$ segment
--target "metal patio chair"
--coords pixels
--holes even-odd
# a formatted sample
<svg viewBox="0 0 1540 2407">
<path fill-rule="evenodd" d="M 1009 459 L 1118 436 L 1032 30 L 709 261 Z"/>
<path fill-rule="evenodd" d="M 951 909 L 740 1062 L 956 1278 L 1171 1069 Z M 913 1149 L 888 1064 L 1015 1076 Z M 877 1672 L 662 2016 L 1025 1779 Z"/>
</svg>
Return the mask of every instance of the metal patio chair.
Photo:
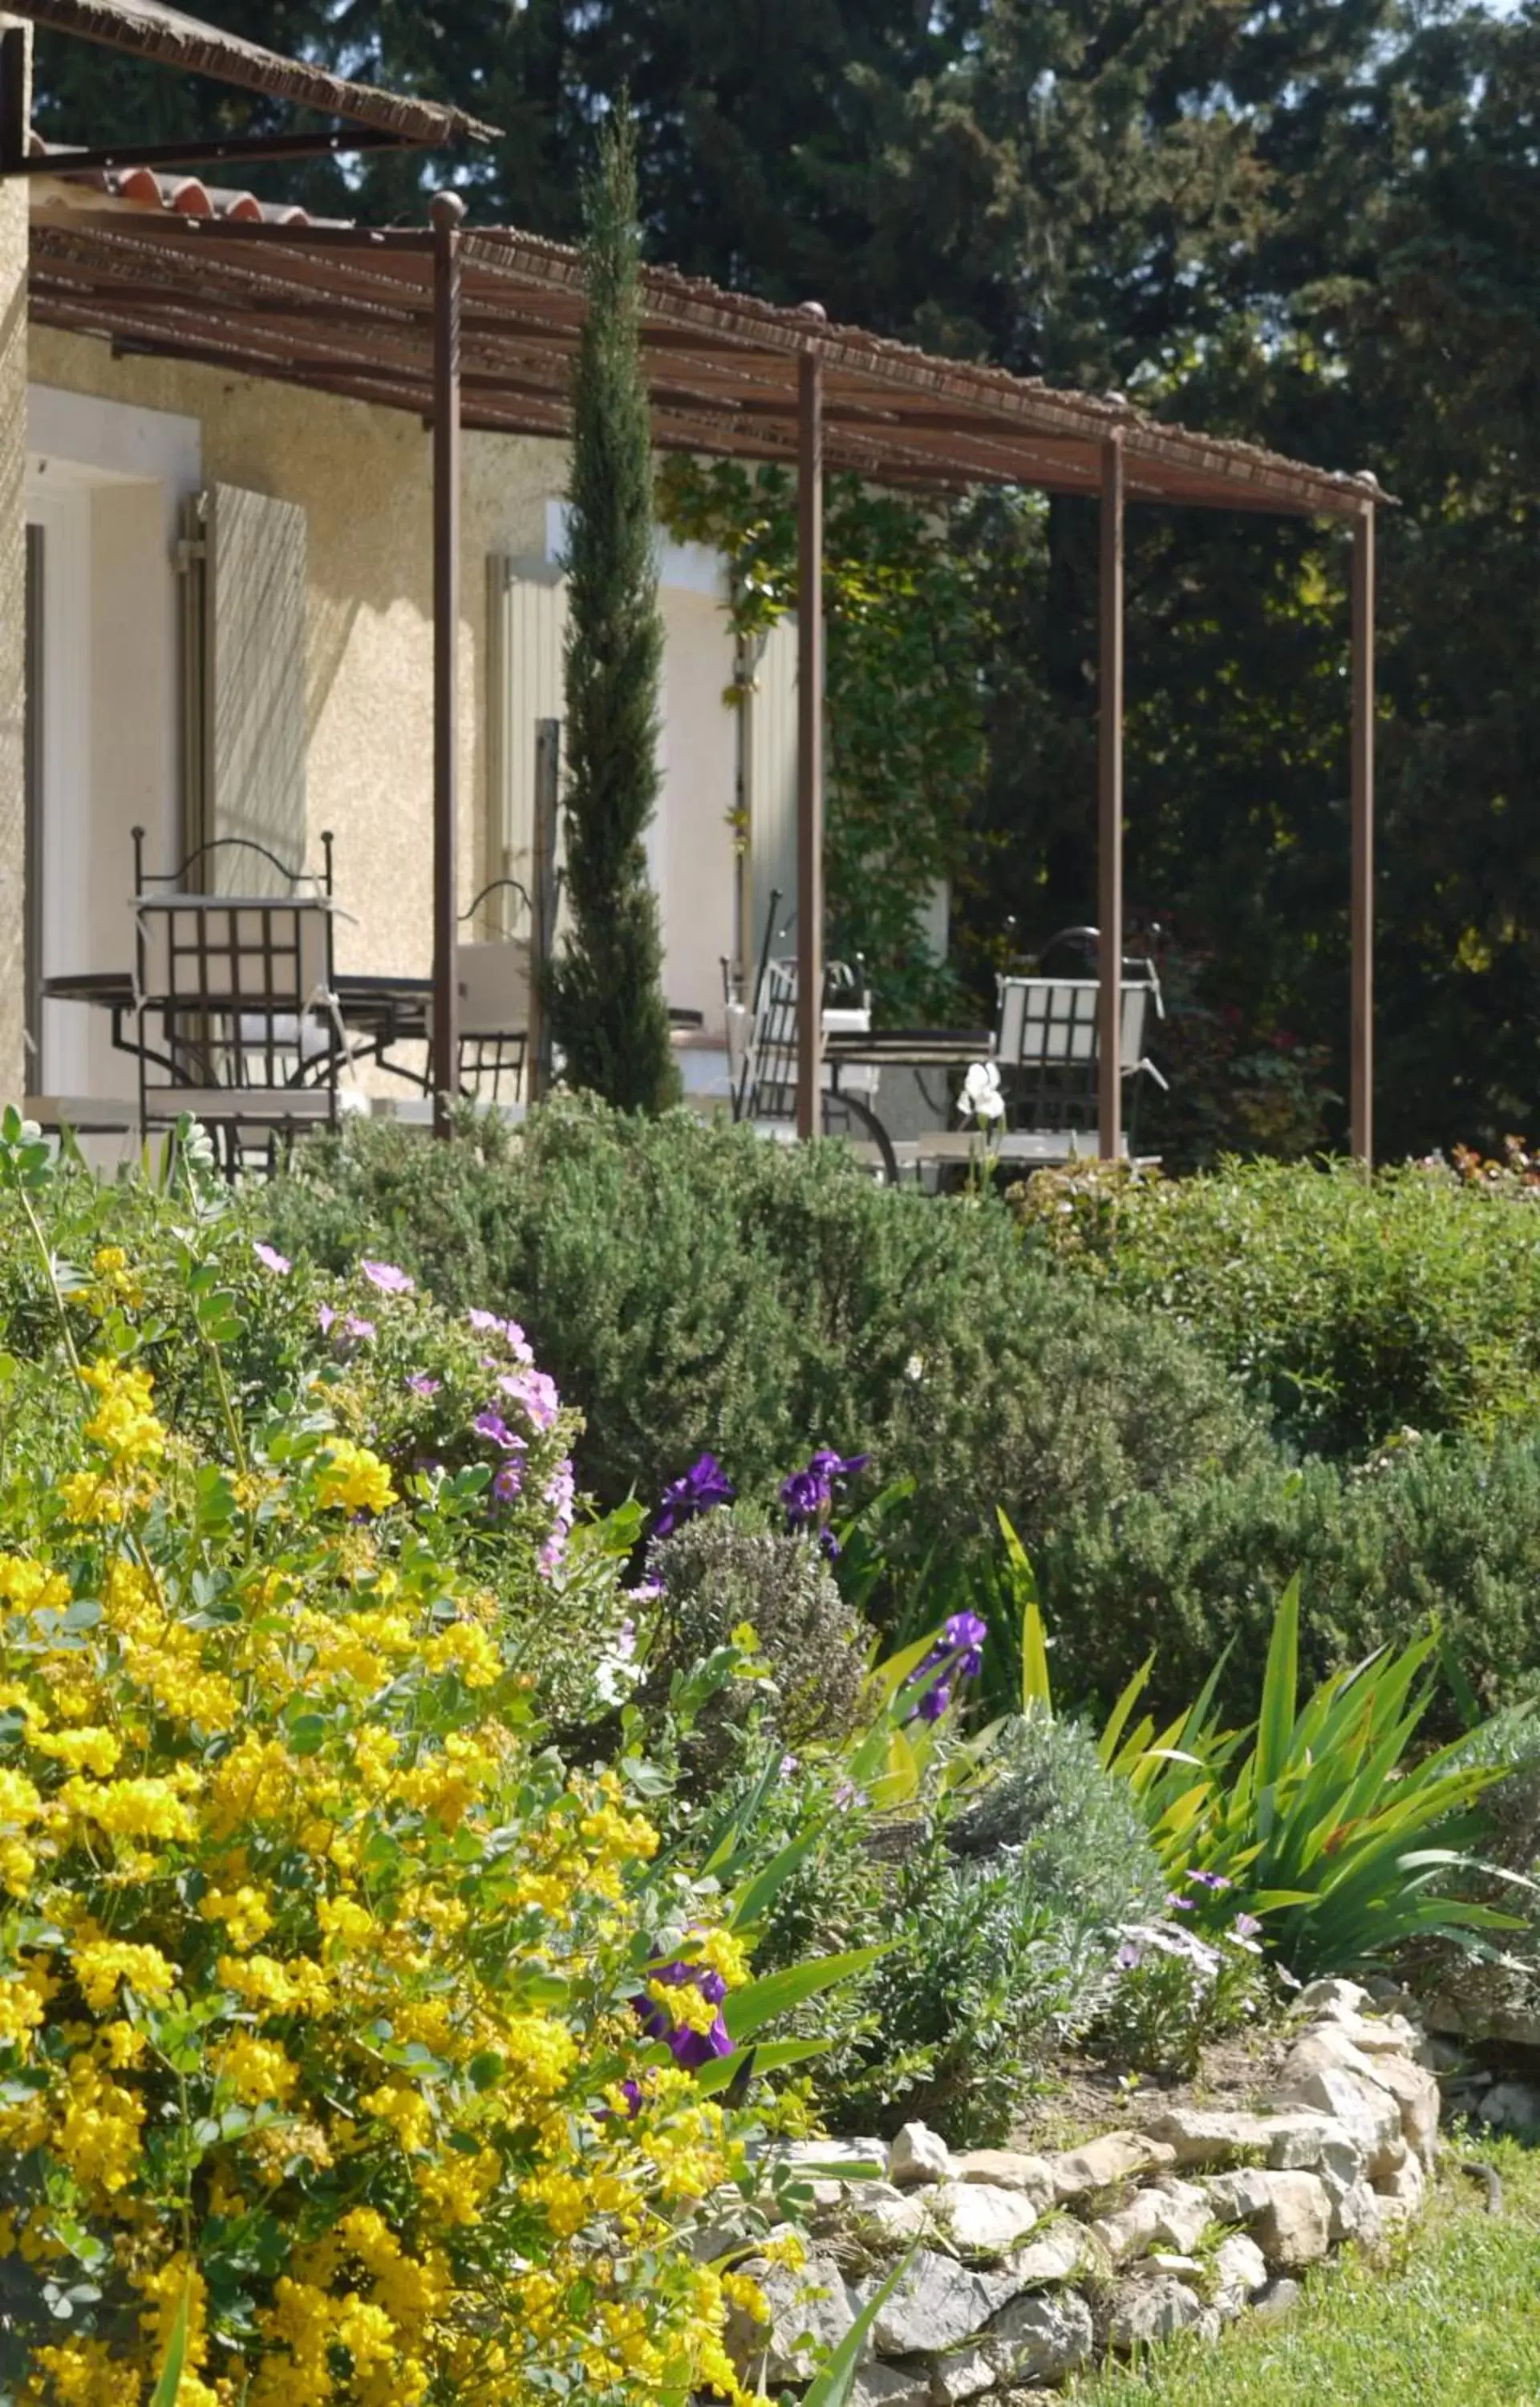
<svg viewBox="0 0 1540 2407">
<path fill-rule="evenodd" d="M 993 1057 L 998 1069 L 1013 1132 L 1042 1135 L 1069 1132 L 1094 1134 L 1098 1126 L 1099 1010 L 1095 929 L 1084 928 L 1063 931 L 1044 950 L 1039 974 L 997 978 L 998 1012 Z M 1128 1092 L 1127 1134 L 1131 1147 L 1143 1078 L 1166 1084 L 1144 1050 L 1150 1016 L 1165 1017 L 1161 990 L 1153 963 L 1145 958 L 1123 959 L 1120 1022 L 1120 1075 Z M 1057 959 L 1065 968 L 1049 967 Z"/>
<path fill-rule="evenodd" d="M 455 958 L 459 1004 L 458 1081 L 459 1093 L 486 1103 L 526 1102 L 531 1008 L 532 937 L 528 933 L 457 944 Z M 534 918 L 529 894 L 519 880 L 505 876 L 487 883 L 460 916 L 461 925 L 472 921 L 492 893 L 510 892 L 522 904 L 527 931 Z"/>
<path fill-rule="evenodd" d="M 796 1125 L 798 1075 L 798 974 L 796 962 L 772 957 L 781 895 L 771 893 L 751 1004 L 728 1004 L 727 1028 L 733 1118 L 751 1122 L 768 1134 L 790 1136 Z M 826 1067 L 821 1109 L 822 1133 L 852 1142 L 885 1183 L 897 1183 L 899 1172 L 892 1142 L 869 1100 L 876 1086 L 876 1072 L 864 1074 L 865 1097 L 850 1086 L 832 1087 Z M 870 1028 L 870 1001 L 860 967 L 830 961 L 825 971 L 824 1028 L 865 1032 Z"/>
<path fill-rule="evenodd" d="M 134 829 L 134 1016 L 140 1137 L 190 1113 L 209 1129 L 228 1176 L 271 1167 L 280 1147 L 297 1133 L 337 1123 L 341 1069 L 348 1057 L 335 994 L 332 836 L 322 836 L 324 867 L 318 875 L 295 868 L 253 838 L 218 838 L 197 847 L 171 873 L 148 873 L 144 867 L 144 830 Z M 210 893 L 199 881 L 228 867 L 235 855 L 237 872 L 255 855 L 289 887 L 286 894 Z"/>
</svg>

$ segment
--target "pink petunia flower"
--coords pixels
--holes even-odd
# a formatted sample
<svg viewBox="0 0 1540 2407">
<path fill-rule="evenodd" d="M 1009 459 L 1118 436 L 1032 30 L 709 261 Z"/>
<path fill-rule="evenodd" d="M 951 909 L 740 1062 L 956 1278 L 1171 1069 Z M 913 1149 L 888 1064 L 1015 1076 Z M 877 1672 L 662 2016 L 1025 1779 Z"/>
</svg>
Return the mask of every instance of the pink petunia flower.
<svg viewBox="0 0 1540 2407">
<path fill-rule="evenodd" d="M 380 1291 L 389 1294 L 410 1294 L 415 1292 L 415 1282 L 410 1275 L 397 1266 L 380 1261 L 365 1259 L 359 1264 L 363 1275 Z"/>
<path fill-rule="evenodd" d="M 548 1374 L 530 1368 L 502 1375 L 497 1382 L 500 1390 L 521 1405 L 537 1430 L 544 1431 L 553 1428 L 559 1411 L 559 1397 L 554 1382 Z"/>
<path fill-rule="evenodd" d="M 258 1260 L 266 1268 L 276 1275 L 288 1275 L 292 1267 L 290 1260 L 267 1243 L 259 1240 L 253 1242 L 253 1251 Z"/>
</svg>

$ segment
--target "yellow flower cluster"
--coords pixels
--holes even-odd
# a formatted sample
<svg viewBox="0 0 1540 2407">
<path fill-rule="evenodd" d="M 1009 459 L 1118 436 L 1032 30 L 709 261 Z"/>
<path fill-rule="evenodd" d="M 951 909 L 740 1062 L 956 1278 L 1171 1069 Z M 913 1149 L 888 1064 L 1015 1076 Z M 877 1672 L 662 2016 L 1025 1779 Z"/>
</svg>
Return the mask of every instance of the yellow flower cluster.
<svg viewBox="0 0 1540 2407">
<path fill-rule="evenodd" d="M 369 1448 L 346 1438 L 332 1437 L 316 1476 L 317 1496 L 320 1505 L 352 1511 L 382 1512 L 398 1500 L 387 1466 Z"/>
<path fill-rule="evenodd" d="M 24 2407 L 147 2407 L 174 2333 L 187 2335 L 179 2407 L 530 2407 L 565 2395 L 597 2407 L 661 2407 L 699 2392 L 745 2400 L 723 2338 L 731 2312 L 755 2309 L 753 2285 L 694 2260 L 687 2231 L 744 2169 L 733 2118 L 649 2042 L 630 2003 L 638 1966 L 657 1959 L 645 1887 L 658 1837 L 615 1773 L 571 1777 L 530 1738 L 499 1602 L 403 1512 L 367 1529 L 339 1519 L 401 1504 L 387 1463 L 363 1440 L 303 1427 L 267 1457 L 251 1441 L 239 1518 L 200 1517 L 197 1450 L 156 1417 L 148 1371 L 108 1360 L 87 1367 L 76 1467 L 6 1503 L 0 1573 L 0 1882 L 19 1910 L 0 1922 L 0 2253 L 64 2269 L 86 2231 L 101 2309 L 35 2335 Z M 93 1264 L 107 1336 L 138 1294 L 133 1267 L 108 1248 Z M 693 1926 L 685 1952 L 734 1986 L 750 1969 L 732 1934 Z M 654 1984 L 654 1994 L 686 2019 L 705 2005 L 698 1987 Z M 198 2267 L 224 2265 L 218 2317 Z"/>
</svg>

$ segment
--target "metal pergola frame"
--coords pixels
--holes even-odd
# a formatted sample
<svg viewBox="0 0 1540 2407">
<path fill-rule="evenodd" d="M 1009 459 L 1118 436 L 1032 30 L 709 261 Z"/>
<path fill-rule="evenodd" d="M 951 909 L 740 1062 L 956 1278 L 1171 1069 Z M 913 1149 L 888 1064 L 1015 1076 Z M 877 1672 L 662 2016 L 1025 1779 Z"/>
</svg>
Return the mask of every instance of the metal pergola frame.
<svg viewBox="0 0 1540 2407">
<path fill-rule="evenodd" d="M 990 482 L 1097 497 L 1101 509 L 1098 809 L 1100 962 L 1100 1152 L 1115 1160 L 1122 1133 L 1118 1032 L 1123 932 L 1123 546 L 1128 504 L 1196 505 L 1335 520 L 1350 527 L 1353 646 L 1351 762 L 1351 1145 L 1363 1161 L 1372 1156 L 1373 744 L 1376 479 L 1318 470 L 1246 443 L 1218 439 L 1153 420 L 1117 397 L 1090 397 L 828 323 L 819 308 L 783 309 L 657 268 L 642 274 L 641 333 L 657 447 L 794 464 L 798 473 L 798 1130 L 808 1137 L 818 1128 L 823 971 L 822 482 L 826 468 L 851 469 L 879 484 L 950 492 Z M 455 919 L 459 430 L 567 435 L 571 368 L 586 308 L 578 252 L 510 229 L 465 228 L 462 204 L 448 192 L 434 201 L 429 231 L 238 223 L 134 209 L 41 211 L 34 220 L 29 301 L 38 322 L 110 340 L 116 351 L 174 357 L 418 413 L 434 430 L 434 994 L 439 1061 L 456 1060 Z M 445 1090 L 434 1124 L 447 1127 Z"/>
<path fill-rule="evenodd" d="M 361 84 L 310 62 L 294 59 L 189 16 L 160 0 L 7 0 L 6 14 L 185 74 L 191 74 L 344 121 L 341 129 L 172 142 L 116 143 L 50 151 L 33 150 L 18 106 L 25 78 L 19 27 L 7 32 L 4 76 L 13 105 L 0 115 L 0 180 L 147 167 L 178 169 L 196 162 L 241 166 L 315 156 L 403 148 L 436 149 L 495 139 L 497 131 L 452 107 Z"/>
</svg>

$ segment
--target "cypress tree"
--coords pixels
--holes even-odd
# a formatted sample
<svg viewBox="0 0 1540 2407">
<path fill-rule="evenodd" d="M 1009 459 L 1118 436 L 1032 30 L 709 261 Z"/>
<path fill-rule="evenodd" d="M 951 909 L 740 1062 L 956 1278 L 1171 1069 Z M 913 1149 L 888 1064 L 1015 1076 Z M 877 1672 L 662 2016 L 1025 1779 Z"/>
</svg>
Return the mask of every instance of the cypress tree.
<svg viewBox="0 0 1540 2407">
<path fill-rule="evenodd" d="M 657 800 L 657 742 L 663 630 L 657 599 L 650 419 L 641 360 L 635 135 L 629 109 L 623 104 L 601 131 L 597 165 L 585 181 L 585 281 L 588 306 L 574 369 L 566 657 L 567 885 L 572 925 L 551 980 L 552 1024 L 571 1084 L 594 1090 L 617 1106 L 657 1113 L 678 1096 L 661 977 L 661 939 L 643 841 Z"/>
</svg>

